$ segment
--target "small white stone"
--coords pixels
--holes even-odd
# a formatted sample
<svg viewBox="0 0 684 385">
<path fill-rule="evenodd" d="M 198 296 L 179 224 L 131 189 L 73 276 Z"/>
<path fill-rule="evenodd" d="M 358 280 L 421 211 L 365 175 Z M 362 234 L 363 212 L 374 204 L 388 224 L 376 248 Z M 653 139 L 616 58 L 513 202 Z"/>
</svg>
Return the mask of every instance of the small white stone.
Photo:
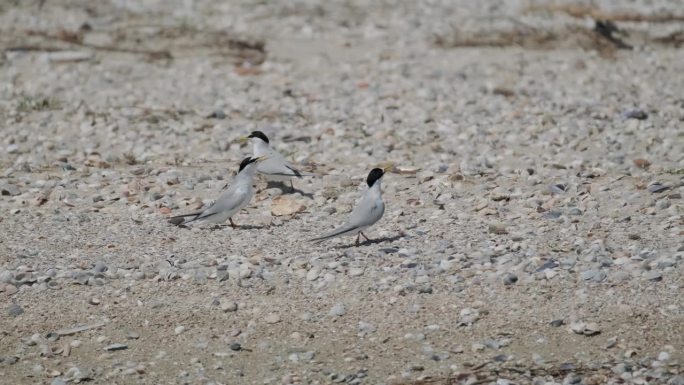
<svg viewBox="0 0 684 385">
<path fill-rule="evenodd" d="M 238 304 L 232 301 L 227 301 L 225 302 L 221 302 L 221 303 L 220 307 L 222 311 L 227 312 L 233 312 L 237 310 L 238 308 Z"/>
<path fill-rule="evenodd" d="M 177 336 L 185 331 L 185 327 L 183 326 L 177 326 L 174 330 L 174 332 Z"/>
<path fill-rule="evenodd" d="M 484 351 L 486 347 L 484 344 L 478 343 L 473 343 L 471 346 L 471 350 L 474 352 L 479 352 Z"/>
<path fill-rule="evenodd" d="M 306 279 L 309 281 L 314 281 L 319 277 L 320 271 L 321 271 L 319 267 L 315 266 L 308 271 L 306 275 Z"/>
<path fill-rule="evenodd" d="M 330 310 L 329 314 L 332 316 L 343 316 L 345 313 L 346 315 L 346 310 L 344 306 L 341 304 L 335 304 Z"/>
<path fill-rule="evenodd" d="M 264 317 L 264 321 L 269 324 L 273 324 L 277 323 L 281 321 L 281 319 L 279 315 L 275 313 L 271 313 Z"/>
</svg>

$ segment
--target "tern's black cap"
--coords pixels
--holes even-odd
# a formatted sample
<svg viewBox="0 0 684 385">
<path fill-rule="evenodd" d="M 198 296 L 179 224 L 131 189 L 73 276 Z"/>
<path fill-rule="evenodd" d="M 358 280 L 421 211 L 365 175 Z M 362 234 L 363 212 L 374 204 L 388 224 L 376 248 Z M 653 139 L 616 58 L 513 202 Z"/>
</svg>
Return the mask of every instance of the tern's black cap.
<svg viewBox="0 0 684 385">
<path fill-rule="evenodd" d="M 247 137 L 252 138 L 259 138 L 263 140 L 264 142 L 269 143 L 269 139 L 268 138 L 263 132 L 259 131 L 254 131 Z"/>
<path fill-rule="evenodd" d="M 376 181 L 377 181 L 384 175 L 384 171 L 382 169 L 378 168 L 373 168 L 370 172 L 367 178 L 367 183 L 369 187 L 372 187 Z"/>
<path fill-rule="evenodd" d="M 257 161 L 257 158 L 253 158 L 247 157 L 245 159 L 244 158 L 240 164 L 239 171 L 239 172 L 243 170 L 246 166 Z"/>
</svg>

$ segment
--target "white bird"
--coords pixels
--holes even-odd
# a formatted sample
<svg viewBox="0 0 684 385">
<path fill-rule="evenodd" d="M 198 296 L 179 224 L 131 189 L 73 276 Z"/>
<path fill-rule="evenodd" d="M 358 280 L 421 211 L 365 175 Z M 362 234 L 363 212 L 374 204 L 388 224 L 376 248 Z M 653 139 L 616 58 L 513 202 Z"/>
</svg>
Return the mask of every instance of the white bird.
<svg viewBox="0 0 684 385">
<path fill-rule="evenodd" d="M 385 207 L 384 203 L 382 199 L 381 184 L 382 178 L 389 167 L 384 168 L 386 169 L 375 168 L 370 171 L 366 181 L 368 188 L 364 193 L 345 224 L 326 235 L 316 238 L 310 240 L 313 241 L 320 241 L 339 236 L 350 235 L 357 235 L 355 245 L 359 246 L 359 237 L 362 236 L 367 240 L 371 240 L 362 232 L 377 222 L 383 216 Z"/>
<path fill-rule="evenodd" d="M 228 220 L 234 229 L 236 226 L 231 217 L 249 204 L 254 194 L 253 181 L 259 163 L 267 158 L 265 157 L 259 157 L 253 158 L 247 157 L 241 162 L 238 173 L 227 190 L 212 204 L 207 208 L 194 212 L 173 217 L 170 219 L 183 218 L 190 218 L 181 223 L 186 224 L 195 221 L 204 221 L 208 223 L 221 224 Z"/>
<path fill-rule="evenodd" d="M 312 173 L 302 172 L 286 161 L 284 157 L 270 146 L 268 137 L 262 131 L 252 131 L 249 136 L 238 139 L 238 141 L 244 141 L 251 140 L 253 147 L 253 157 L 267 156 L 269 158 L 257 166 L 257 170 L 260 174 L 264 175 L 267 181 L 283 182 L 290 181 L 291 188 L 294 189 L 292 182 L 293 177 L 301 178 L 304 176 L 316 176 Z"/>
</svg>

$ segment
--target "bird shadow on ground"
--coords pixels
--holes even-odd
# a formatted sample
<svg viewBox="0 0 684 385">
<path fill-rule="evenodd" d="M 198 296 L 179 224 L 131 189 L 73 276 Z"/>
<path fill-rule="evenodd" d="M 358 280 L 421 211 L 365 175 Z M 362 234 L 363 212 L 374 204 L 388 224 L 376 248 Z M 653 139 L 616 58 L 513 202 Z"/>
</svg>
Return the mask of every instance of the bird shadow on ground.
<svg viewBox="0 0 684 385">
<path fill-rule="evenodd" d="M 363 242 L 361 242 L 358 246 L 354 243 L 346 245 L 342 245 L 334 247 L 336 249 L 346 249 L 354 247 L 369 246 L 374 244 L 378 244 L 386 242 L 392 242 L 400 239 L 404 237 L 403 235 L 396 235 L 391 237 L 385 237 L 367 240 Z"/>
<path fill-rule="evenodd" d="M 306 198 L 313 199 L 314 197 L 313 193 L 307 193 L 302 190 L 298 189 L 294 187 L 290 186 L 283 182 L 268 181 L 267 184 L 266 189 L 273 188 L 277 188 L 281 190 L 282 194 L 292 194 L 299 193 Z"/>
<path fill-rule="evenodd" d="M 254 230 L 265 229 L 269 227 L 265 225 L 237 225 L 237 227 L 233 229 L 236 230 Z M 230 227 L 229 225 L 225 225 L 221 227 Z"/>
<path fill-rule="evenodd" d="M 210 231 L 223 230 L 227 228 L 231 228 L 236 231 L 243 230 L 257 230 L 269 228 L 271 226 L 263 225 L 238 225 L 234 228 L 227 224 L 225 225 L 216 225 L 207 227 L 203 227 L 200 229 Z M 175 225 L 179 228 L 190 230 L 193 227 L 184 224 Z"/>
</svg>

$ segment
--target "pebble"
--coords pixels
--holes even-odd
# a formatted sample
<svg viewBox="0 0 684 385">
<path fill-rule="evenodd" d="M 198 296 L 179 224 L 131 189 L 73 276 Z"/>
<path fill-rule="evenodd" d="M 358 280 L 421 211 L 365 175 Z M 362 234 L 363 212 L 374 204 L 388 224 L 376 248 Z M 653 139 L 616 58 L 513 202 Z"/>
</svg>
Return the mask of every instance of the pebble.
<svg viewBox="0 0 684 385">
<path fill-rule="evenodd" d="M 574 207 L 576 208 L 571 208 L 568 212 L 569 215 L 578 216 L 582 215 L 582 210 L 579 210 L 581 209 Z"/>
<path fill-rule="evenodd" d="M 234 351 L 241 351 L 242 349 L 242 347 L 240 343 L 234 342 L 229 345 L 229 348 Z"/>
<path fill-rule="evenodd" d="M 7 284 L 11 282 L 12 282 L 13 276 L 13 275 L 10 271 L 6 270 L 2 270 L 4 271 L 0 271 L 0 283 L 4 283 Z"/>
<path fill-rule="evenodd" d="M 565 194 L 567 191 L 567 185 L 563 184 L 552 184 L 554 185 L 549 185 L 549 191 L 550 191 L 555 194 Z"/>
<path fill-rule="evenodd" d="M 564 320 L 562 319 L 557 319 L 550 322 L 550 325 L 554 327 L 559 327 L 563 325 L 564 324 Z"/>
<path fill-rule="evenodd" d="M 238 303 L 231 301 L 222 301 L 220 305 L 221 310 L 225 312 L 233 312 L 237 311 L 238 307 Z"/>
<path fill-rule="evenodd" d="M 669 189 L 670 187 L 671 186 L 664 185 L 659 182 L 654 182 L 647 187 L 648 191 L 652 193 L 660 193 Z"/>
<path fill-rule="evenodd" d="M 11 304 L 8 309 L 8 312 L 10 316 L 16 317 L 24 313 L 24 311 L 20 306 L 15 304 Z"/>
<path fill-rule="evenodd" d="M 18 288 L 15 286 L 11 284 L 7 284 L 5 287 L 4 292 L 9 296 L 16 294 L 18 292 Z"/>
<path fill-rule="evenodd" d="M 309 270 L 306 275 L 306 279 L 309 281 L 314 281 L 318 278 L 321 271 L 321 269 L 317 266 L 315 266 Z"/>
<path fill-rule="evenodd" d="M 601 332 L 597 324 L 592 322 L 593 323 L 587 323 L 583 332 L 584 335 L 590 336 L 598 334 Z"/>
<path fill-rule="evenodd" d="M 499 222 L 490 222 L 488 226 L 489 232 L 495 234 L 506 234 L 508 233 L 506 224 Z"/>
<path fill-rule="evenodd" d="M 465 308 L 460 311 L 459 322 L 458 321 L 459 326 L 469 326 L 475 323 L 479 318 L 479 314 L 478 310 L 470 308 Z"/>
<path fill-rule="evenodd" d="M 93 378 L 92 371 L 89 369 L 73 366 L 67 370 L 64 376 L 65 381 L 77 383 L 89 380 Z"/>
<path fill-rule="evenodd" d="M 216 110 L 207 116 L 207 118 L 211 118 L 215 119 L 222 120 L 226 118 L 226 115 L 224 111 L 220 110 Z"/>
<path fill-rule="evenodd" d="M 511 197 L 510 193 L 503 188 L 501 187 L 496 187 L 491 191 L 490 196 L 493 201 L 498 201 L 507 200 Z"/>
<path fill-rule="evenodd" d="M 480 352 L 484 351 L 486 347 L 484 344 L 480 343 L 473 343 L 471 346 L 471 351 L 474 352 Z"/>
<path fill-rule="evenodd" d="M 662 273 L 658 271 L 649 271 L 645 273 L 644 272 L 643 279 L 649 281 L 657 282 L 662 280 Z"/>
<path fill-rule="evenodd" d="M 356 277 L 360 276 L 364 274 L 364 269 L 362 268 L 351 268 L 349 271 L 349 275 L 352 277 Z"/>
<path fill-rule="evenodd" d="M 97 261 L 91 270 L 94 272 L 99 273 L 103 273 L 107 271 L 108 269 L 107 265 L 105 263 L 101 261 Z"/>
<path fill-rule="evenodd" d="M 555 260 L 551 259 L 549 259 L 544 262 L 536 271 L 538 272 L 542 272 L 548 270 L 557 268 L 559 265 Z"/>
<path fill-rule="evenodd" d="M 515 274 L 509 273 L 507 273 L 504 277 L 504 284 L 507 285 L 511 285 L 515 284 L 518 280 L 518 278 Z"/>
<path fill-rule="evenodd" d="M 174 330 L 174 334 L 179 335 L 183 333 L 184 332 L 186 328 L 183 326 L 177 326 Z"/>
<path fill-rule="evenodd" d="M 276 217 L 283 216 L 290 216 L 303 211 L 306 210 L 306 206 L 300 201 L 294 199 L 287 196 L 278 196 L 273 198 L 271 202 L 271 214 Z"/>
<path fill-rule="evenodd" d="M 264 317 L 264 321 L 269 324 L 273 324 L 277 323 L 281 321 L 281 317 L 276 313 L 271 313 Z"/>
<path fill-rule="evenodd" d="M 114 344 L 112 344 L 105 347 L 104 348 L 105 351 L 113 351 L 124 350 L 128 348 L 128 346 L 124 344 L 116 343 Z"/>
<path fill-rule="evenodd" d="M 587 323 L 581 322 L 575 322 L 571 324 L 570 327 L 572 331 L 578 334 L 583 334 L 586 324 Z"/>
<path fill-rule="evenodd" d="M 126 338 L 131 340 L 135 340 L 140 338 L 140 334 L 134 331 L 130 331 L 128 332 L 127 333 Z"/>
<path fill-rule="evenodd" d="M 359 321 L 358 326 L 359 331 L 363 334 L 369 334 L 374 332 L 378 329 L 377 328 L 376 326 L 370 323 L 362 321 Z"/>
<path fill-rule="evenodd" d="M 543 214 L 543 217 L 547 219 L 558 219 L 562 214 L 561 212 L 554 210 L 550 210 Z"/>
<path fill-rule="evenodd" d="M 346 314 L 346 310 L 344 306 L 341 304 L 336 304 L 330 309 L 329 314 L 332 316 L 342 316 Z"/>
<path fill-rule="evenodd" d="M 624 112 L 623 113 L 623 118 L 628 119 L 645 120 L 648 118 L 648 114 L 643 110 L 639 109 L 631 109 Z"/>
<path fill-rule="evenodd" d="M 596 323 L 575 322 L 570 325 L 571 330 L 577 334 L 582 334 L 586 336 L 590 336 L 600 334 L 601 331 Z"/>
<path fill-rule="evenodd" d="M 593 269 L 589 270 L 587 270 L 582 272 L 581 274 L 581 278 L 584 280 L 589 280 L 593 278 L 597 273 L 597 270 Z"/>
<path fill-rule="evenodd" d="M 6 196 L 16 196 L 21 194 L 20 190 L 15 186 L 13 185 L 5 185 L 1 188 L 0 189 L 1 195 Z"/>
</svg>

